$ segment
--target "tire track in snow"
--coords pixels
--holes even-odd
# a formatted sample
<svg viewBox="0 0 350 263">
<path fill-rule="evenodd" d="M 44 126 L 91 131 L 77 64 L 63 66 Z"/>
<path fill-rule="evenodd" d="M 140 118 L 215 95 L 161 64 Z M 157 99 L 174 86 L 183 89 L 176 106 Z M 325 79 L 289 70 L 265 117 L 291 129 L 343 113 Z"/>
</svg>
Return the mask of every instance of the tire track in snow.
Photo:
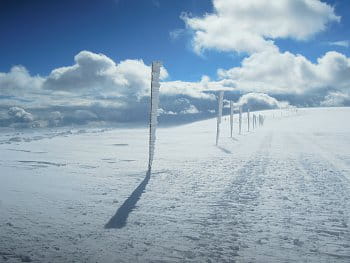
<svg viewBox="0 0 350 263">
<path fill-rule="evenodd" d="M 302 261 L 309 262 L 349 262 L 349 239 L 350 235 L 348 225 L 349 211 L 347 207 L 350 202 L 347 186 L 342 183 L 341 173 L 339 173 L 337 183 L 330 184 L 331 175 L 327 174 L 327 168 L 332 167 L 326 160 L 319 159 L 312 155 L 310 160 L 304 153 L 302 149 L 310 149 L 309 145 L 305 144 L 306 148 L 302 148 L 299 140 L 284 134 L 278 134 L 274 138 L 274 142 L 270 150 L 270 159 L 265 171 L 258 204 L 250 214 L 251 224 L 245 235 L 238 236 L 239 254 L 235 261 L 244 262 L 298 262 Z M 332 197 L 324 197 L 320 189 L 326 188 L 329 195 L 341 186 L 341 193 Z M 338 209 L 340 214 L 345 216 L 339 218 Z M 336 207 L 333 211 L 332 204 Z M 317 177 L 322 174 L 321 178 Z"/>
<path fill-rule="evenodd" d="M 205 223 L 205 229 L 201 231 L 200 238 L 201 247 L 200 248 L 202 257 L 218 262 L 233 262 L 235 257 L 239 256 L 240 248 L 248 246 L 244 237 L 248 236 L 254 223 L 255 219 L 252 215 L 255 209 L 259 204 L 259 199 L 261 187 L 264 183 L 264 175 L 269 162 L 269 151 L 274 134 L 270 133 L 264 137 L 258 149 L 252 157 L 241 167 L 231 172 L 233 179 L 222 194 L 220 199 L 212 206 L 212 211 Z M 234 165 L 232 168 L 235 169 Z"/>
<path fill-rule="evenodd" d="M 349 262 L 350 256 L 350 191 L 349 182 L 347 179 L 347 172 L 341 165 L 341 170 L 338 169 L 339 162 L 323 148 L 314 143 L 314 140 L 298 136 L 299 143 L 309 144 L 308 151 L 300 153 L 299 160 L 303 170 L 311 179 L 310 184 L 313 188 L 309 187 L 311 192 L 310 193 L 312 199 L 308 208 L 310 222 L 309 223 L 312 227 L 312 233 L 314 238 L 313 242 L 317 247 L 316 252 L 326 259 L 325 262 L 337 260 L 337 262 Z"/>
<path fill-rule="evenodd" d="M 301 142 L 293 137 L 279 133 L 272 143 L 272 136 L 263 142 L 256 154 L 242 167 L 236 172 L 231 173 L 237 175 L 214 207 L 213 212 L 207 220 L 207 226 L 201 237 L 201 256 L 220 262 L 299 262 L 303 260 L 307 262 L 348 262 L 350 253 L 349 249 L 350 245 L 348 223 L 349 213 L 346 207 L 350 202 L 347 186 L 343 184 L 341 173 L 338 171 L 337 180 L 331 184 L 332 174 L 327 174 L 328 170 L 333 165 L 315 155 L 310 158 L 304 154 Z M 328 195 L 324 196 L 321 190 L 326 187 Z M 342 189 L 339 194 L 329 197 L 340 188 Z M 310 149 L 309 145 L 304 143 L 306 149 Z M 336 208 L 332 211 L 332 203 Z"/>
<path fill-rule="evenodd" d="M 303 137 L 301 137 L 304 142 L 305 143 L 310 144 L 310 148 L 313 152 L 318 154 L 319 155 L 324 159 L 333 167 L 337 167 L 338 170 L 341 170 L 341 173 L 344 178 L 348 180 L 347 184 L 350 186 L 350 168 L 348 164 L 346 162 L 346 158 L 344 161 L 344 157 L 349 158 L 349 156 L 340 156 L 340 154 L 336 153 L 330 151 L 330 149 L 325 147 L 325 146 L 320 144 L 315 138 L 311 136 L 307 136 L 307 138 Z"/>
<path fill-rule="evenodd" d="M 336 259 L 340 262 L 348 262 L 350 258 L 350 231 L 349 226 L 350 210 L 349 206 L 350 202 L 349 187 L 344 183 L 343 174 L 335 169 L 329 168 L 333 166 L 324 159 L 318 159 L 313 156 L 302 154 L 300 157 L 300 162 L 305 172 L 312 178 L 310 183 L 314 186 L 310 194 L 312 199 L 308 208 L 308 225 L 312 226 L 313 240 L 310 240 L 317 246 L 316 251 L 320 254 L 333 256 L 328 259 L 324 262 L 329 262 Z"/>
</svg>

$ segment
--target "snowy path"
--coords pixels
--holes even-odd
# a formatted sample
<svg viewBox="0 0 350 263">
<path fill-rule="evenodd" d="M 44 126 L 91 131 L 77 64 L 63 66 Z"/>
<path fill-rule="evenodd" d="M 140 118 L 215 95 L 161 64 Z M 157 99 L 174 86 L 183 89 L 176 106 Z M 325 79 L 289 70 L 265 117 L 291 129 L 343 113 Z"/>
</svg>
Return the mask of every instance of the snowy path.
<svg viewBox="0 0 350 263">
<path fill-rule="evenodd" d="M 159 130 L 154 168 L 151 178 L 134 211 L 130 214 L 126 227 L 119 229 L 103 229 L 105 225 L 145 176 L 147 133 L 143 130 L 114 130 L 101 133 L 85 133 L 48 139 L 0 144 L 1 161 L 0 180 L 0 262 L 21 262 L 27 255 L 35 262 L 224 262 L 350 262 L 350 126 L 342 121 L 350 115 L 350 109 L 340 109 L 316 109 L 302 110 L 299 115 L 275 119 L 268 117 L 265 127 L 232 139 L 228 137 L 229 131 L 228 121 L 223 122 L 220 148 L 214 147 L 215 133 L 215 119 L 179 127 Z M 32 152 L 47 152 L 40 155 Z"/>
</svg>

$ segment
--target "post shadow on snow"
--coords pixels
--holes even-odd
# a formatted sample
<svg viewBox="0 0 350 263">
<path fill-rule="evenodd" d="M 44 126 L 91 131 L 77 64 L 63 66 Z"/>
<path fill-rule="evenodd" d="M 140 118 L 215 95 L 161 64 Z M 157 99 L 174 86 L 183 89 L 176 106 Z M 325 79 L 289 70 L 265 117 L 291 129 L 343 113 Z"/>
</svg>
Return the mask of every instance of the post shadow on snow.
<svg viewBox="0 0 350 263">
<path fill-rule="evenodd" d="M 216 147 L 225 153 L 228 154 L 232 154 L 232 152 L 223 147 L 219 146 Z"/>
<path fill-rule="evenodd" d="M 144 179 L 139 185 L 126 200 L 119 208 L 114 215 L 105 226 L 106 229 L 110 229 L 114 228 L 119 229 L 125 227 L 129 215 L 133 210 L 136 206 L 136 205 L 145 189 L 150 179 L 151 171 L 149 168 Z"/>
</svg>

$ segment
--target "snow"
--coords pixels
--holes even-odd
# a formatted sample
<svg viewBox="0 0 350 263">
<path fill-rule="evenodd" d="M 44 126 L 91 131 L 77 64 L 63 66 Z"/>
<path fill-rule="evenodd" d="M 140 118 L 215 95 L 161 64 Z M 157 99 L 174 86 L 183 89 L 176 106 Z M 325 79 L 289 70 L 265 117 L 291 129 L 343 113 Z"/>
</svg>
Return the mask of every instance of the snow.
<svg viewBox="0 0 350 263">
<path fill-rule="evenodd" d="M 235 115 L 234 136 L 230 139 L 230 120 L 222 118 L 219 148 L 215 146 L 216 118 L 170 128 L 158 128 L 152 173 L 147 181 L 148 147 L 148 129 L 135 128 L 131 129 L 42 130 L 19 132 L 0 132 L 0 262 L 151 262 L 350 262 L 350 124 L 347 120 L 350 113 L 350 108 L 314 108 L 300 109 L 296 112 L 277 110 L 254 112 L 265 116 L 265 125 L 248 132 L 244 128 L 239 136 L 238 116 Z M 143 195 L 134 195 L 137 203 L 127 207 L 128 218 L 123 228 L 105 227 L 128 198 L 135 191 Z M 243 126 L 248 121 L 243 117 Z"/>
</svg>

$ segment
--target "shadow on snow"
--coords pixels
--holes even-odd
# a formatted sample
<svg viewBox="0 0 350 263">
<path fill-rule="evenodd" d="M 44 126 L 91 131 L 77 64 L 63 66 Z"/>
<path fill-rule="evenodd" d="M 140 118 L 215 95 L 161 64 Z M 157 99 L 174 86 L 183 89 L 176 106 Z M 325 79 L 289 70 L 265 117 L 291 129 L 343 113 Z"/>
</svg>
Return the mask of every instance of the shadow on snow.
<svg viewBox="0 0 350 263">
<path fill-rule="evenodd" d="M 219 146 L 216 147 L 225 153 L 227 154 L 231 154 L 233 153 L 229 150 L 223 147 Z"/>
<path fill-rule="evenodd" d="M 115 228 L 119 229 L 125 227 L 129 215 L 133 210 L 136 206 L 136 205 L 145 189 L 150 179 L 151 172 L 150 168 L 146 174 L 146 176 L 142 182 L 139 185 L 119 208 L 114 215 L 105 226 L 106 229 L 110 229 Z"/>
</svg>

